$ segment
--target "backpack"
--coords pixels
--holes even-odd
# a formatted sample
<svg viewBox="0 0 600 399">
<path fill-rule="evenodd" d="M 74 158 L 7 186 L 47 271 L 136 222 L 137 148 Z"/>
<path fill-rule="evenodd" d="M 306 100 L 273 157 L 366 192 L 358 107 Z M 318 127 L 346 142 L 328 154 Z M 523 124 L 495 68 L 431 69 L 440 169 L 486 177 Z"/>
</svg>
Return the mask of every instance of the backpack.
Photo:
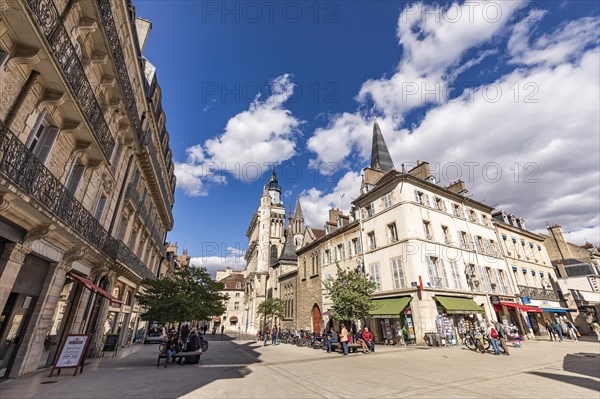
<svg viewBox="0 0 600 399">
<path fill-rule="evenodd" d="M 490 332 L 491 338 L 496 339 L 498 339 L 498 334 L 497 330 L 493 327 L 492 327 Z"/>
</svg>

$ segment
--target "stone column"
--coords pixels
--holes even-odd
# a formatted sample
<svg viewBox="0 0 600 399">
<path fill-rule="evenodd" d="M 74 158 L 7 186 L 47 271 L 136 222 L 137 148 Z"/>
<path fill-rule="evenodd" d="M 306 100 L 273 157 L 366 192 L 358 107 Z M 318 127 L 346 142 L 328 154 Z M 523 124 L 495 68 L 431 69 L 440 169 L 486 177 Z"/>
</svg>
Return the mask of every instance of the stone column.
<svg viewBox="0 0 600 399">
<path fill-rule="evenodd" d="M 5 244 L 4 251 L 0 259 L 0 312 L 4 309 L 10 293 L 20 271 L 26 257 L 31 251 L 30 247 L 17 243 L 8 243 L 10 244 Z"/>
<path fill-rule="evenodd" d="M 39 297 L 38 297 L 25 333 L 9 377 L 16 377 L 37 371 L 39 360 L 44 348 L 44 341 L 51 324 L 57 303 L 65 282 L 67 273 L 71 268 L 73 262 L 85 256 L 85 250 L 81 247 L 75 247 L 67 252 L 60 263 L 51 263 Z"/>
</svg>

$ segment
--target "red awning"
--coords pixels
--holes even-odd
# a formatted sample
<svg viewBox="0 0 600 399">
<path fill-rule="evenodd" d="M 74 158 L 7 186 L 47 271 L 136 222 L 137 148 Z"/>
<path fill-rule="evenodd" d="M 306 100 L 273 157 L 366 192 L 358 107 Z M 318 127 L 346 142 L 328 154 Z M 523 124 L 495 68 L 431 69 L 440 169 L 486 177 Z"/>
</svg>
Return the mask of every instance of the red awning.
<svg viewBox="0 0 600 399">
<path fill-rule="evenodd" d="M 119 307 L 124 303 L 119 300 L 109 293 L 86 279 L 70 272 L 66 276 L 82 284 L 86 288 L 110 300 L 110 305 L 115 307 Z"/>
<path fill-rule="evenodd" d="M 526 312 L 530 312 L 541 313 L 542 311 L 540 308 L 532 306 L 524 305 L 513 302 L 500 302 L 500 305 L 501 305 L 514 308 L 519 309 Z"/>
</svg>

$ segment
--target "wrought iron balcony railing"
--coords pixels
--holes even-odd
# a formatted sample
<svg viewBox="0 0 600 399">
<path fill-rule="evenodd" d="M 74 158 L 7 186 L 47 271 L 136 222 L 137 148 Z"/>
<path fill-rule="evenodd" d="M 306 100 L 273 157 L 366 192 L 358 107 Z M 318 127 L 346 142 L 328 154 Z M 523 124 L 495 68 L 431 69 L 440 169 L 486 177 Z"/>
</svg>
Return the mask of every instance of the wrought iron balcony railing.
<svg viewBox="0 0 600 399">
<path fill-rule="evenodd" d="M 556 291 L 541 288 L 531 287 L 519 285 L 518 287 L 521 296 L 527 296 L 531 298 L 537 299 L 554 300 L 559 300 L 559 297 Z"/>
<path fill-rule="evenodd" d="M 136 273 L 143 277 L 153 277 L 152 272 L 121 242 L 112 237 L 93 216 L 75 197 L 16 136 L 6 126 L 3 121 L 0 121 L 0 175 L 24 192 L 49 212 L 52 216 L 57 218 L 82 237 L 89 245 L 94 247 L 105 256 L 112 260 L 119 260 L 129 267 Z"/>
<path fill-rule="evenodd" d="M 35 20 L 40 28 L 53 51 L 54 56 L 59 65 L 77 100 L 78 104 L 91 128 L 91 131 L 106 159 L 110 159 L 115 143 L 96 97 L 68 33 L 61 21 L 61 17 L 52 0 L 26 0 Z"/>
</svg>

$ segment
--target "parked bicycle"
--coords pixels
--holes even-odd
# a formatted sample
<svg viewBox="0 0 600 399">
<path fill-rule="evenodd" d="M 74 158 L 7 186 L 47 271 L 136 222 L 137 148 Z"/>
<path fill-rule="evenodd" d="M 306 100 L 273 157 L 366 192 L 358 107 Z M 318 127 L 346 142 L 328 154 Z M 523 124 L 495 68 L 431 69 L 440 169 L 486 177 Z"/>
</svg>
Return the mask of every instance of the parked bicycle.
<svg viewBox="0 0 600 399">
<path fill-rule="evenodd" d="M 489 348 L 491 343 L 481 332 L 472 330 L 465 338 L 463 342 L 467 347 L 469 349 L 473 351 L 480 351 L 484 354 Z"/>
</svg>

